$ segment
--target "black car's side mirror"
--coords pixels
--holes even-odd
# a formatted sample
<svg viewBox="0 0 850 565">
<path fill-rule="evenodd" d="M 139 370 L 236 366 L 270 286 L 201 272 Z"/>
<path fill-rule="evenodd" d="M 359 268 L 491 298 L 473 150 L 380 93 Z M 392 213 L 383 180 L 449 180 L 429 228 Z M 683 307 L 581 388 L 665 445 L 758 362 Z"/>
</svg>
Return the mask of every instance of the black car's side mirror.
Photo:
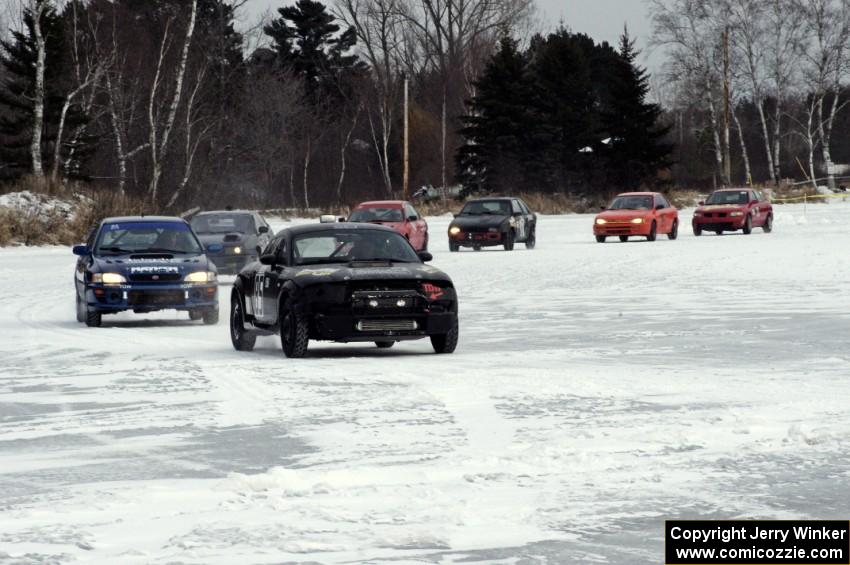
<svg viewBox="0 0 850 565">
<path fill-rule="evenodd" d="M 258 229 L 258 233 L 260 234 L 264 234 L 269 232 L 269 230 L 268 226 L 260 226 Z"/>
<path fill-rule="evenodd" d="M 268 254 L 264 254 L 260 256 L 260 263 L 264 265 L 269 265 L 271 266 L 276 264 L 277 256 L 272 253 Z"/>
<path fill-rule="evenodd" d="M 433 260 L 433 255 L 429 252 L 425 251 L 421 251 L 417 253 L 418 257 L 424 262 L 429 262 Z"/>
<path fill-rule="evenodd" d="M 91 249 L 86 245 L 77 245 L 73 247 L 73 254 L 82 257 L 91 256 Z"/>
</svg>

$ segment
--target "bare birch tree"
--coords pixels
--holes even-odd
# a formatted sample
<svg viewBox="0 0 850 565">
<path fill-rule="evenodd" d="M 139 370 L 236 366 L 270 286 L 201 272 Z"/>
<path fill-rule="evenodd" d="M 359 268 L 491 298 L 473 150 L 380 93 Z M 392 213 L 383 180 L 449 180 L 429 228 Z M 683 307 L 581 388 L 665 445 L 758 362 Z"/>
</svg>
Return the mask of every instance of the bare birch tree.
<svg viewBox="0 0 850 565">
<path fill-rule="evenodd" d="M 166 25 L 160 48 L 159 57 L 151 90 L 148 113 L 150 132 L 150 146 L 152 166 L 151 178 L 149 186 L 149 196 L 152 203 L 157 201 L 160 178 L 162 177 L 163 164 L 168 154 L 170 138 L 182 97 L 186 70 L 188 65 L 188 56 L 197 17 L 198 0 L 193 0 L 188 24 L 182 46 L 180 58 L 177 66 L 173 91 L 164 123 L 160 125 L 157 93 L 164 80 L 165 71 L 164 66 L 165 56 L 170 40 L 169 34 L 170 22 Z"/>
</svg>

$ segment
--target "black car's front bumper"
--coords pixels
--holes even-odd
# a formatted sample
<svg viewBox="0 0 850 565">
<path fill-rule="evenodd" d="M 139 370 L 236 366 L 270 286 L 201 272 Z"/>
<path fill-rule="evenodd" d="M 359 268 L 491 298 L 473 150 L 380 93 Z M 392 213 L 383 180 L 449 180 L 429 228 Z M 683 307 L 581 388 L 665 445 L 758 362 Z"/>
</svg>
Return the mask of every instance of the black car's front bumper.
<svg viewBox="0 0 850 565">
<path fill-rule="evenodd" d="M 450 242 L 461 247 L 479 247 L 498 246 L 504 244 L 504 234 L 501 232 L 469 232 L 463 231 L 456 234 L 449 234 Z"/>
<path fill-rule="evenodd" d="M 315 335 L 313 339 L 343 342 L 400 341 L 421 339 L 434 335 L 444 335 L 450 332 L 457 322 L 457 314 L 453 312 L 374 317 L 352 315 L 328 315 L 318 314 L 313 317 Z"/>
<path fill-rule="evenodd" d="M 137 312 L 151 312 L 161 310 L 214 310 L 218 308 L 218 287 L 216 283 L 204 284 L 181 284 L 134 284 L 112 285 L 92 284 L 86 285 L 86 300 L 88 307 L 103 313 L 113 313 L 131 310 Z"/>
</svg>

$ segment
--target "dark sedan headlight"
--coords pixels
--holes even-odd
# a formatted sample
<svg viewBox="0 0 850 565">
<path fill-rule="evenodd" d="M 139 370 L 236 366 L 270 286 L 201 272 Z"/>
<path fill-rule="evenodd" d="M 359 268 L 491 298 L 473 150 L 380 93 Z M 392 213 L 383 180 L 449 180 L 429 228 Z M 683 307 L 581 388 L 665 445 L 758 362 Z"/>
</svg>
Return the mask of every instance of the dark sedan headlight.
<svg viewBox="0 0 850 565">
<path fill-rule="evenodd" d="M 449 229 L 449 234 L 454 235 L 461 233 L 461 228 L 457 226 L 451 226 Z"/>
<path fill-rule="evenodd" d="M 109 285 L 123 284 L 127 282 L 126 278 L 122 275 L 117 273 L 106 272 L 108 273 L 95 273 L 92 275 L 91 282 Z"/>
</svg>

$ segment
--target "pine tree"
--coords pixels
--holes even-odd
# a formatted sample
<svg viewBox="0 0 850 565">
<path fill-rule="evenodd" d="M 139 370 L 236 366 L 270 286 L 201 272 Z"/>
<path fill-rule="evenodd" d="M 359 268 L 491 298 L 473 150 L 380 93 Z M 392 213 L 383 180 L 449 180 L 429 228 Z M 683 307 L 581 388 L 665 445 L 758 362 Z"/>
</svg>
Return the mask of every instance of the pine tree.
<svg viewBox="0 0 850 565">
<path fill-rule="evenodd" d="M 264 28 L 265 33 L 272 38 L 277 55 L 277 65 L 290 70 L 304 79 L 307 98 L 314 107 L 323 102 L 331 108 L 338 101 L 351 77 L 364 69 L 356 55 L 349 55 L 356 42 L 356 34 L 353 26 L 339 34 L 340 28 L 323 3 L 312 0 L 299 0 L 294 6 L 283 7 L 278 10 L 280 16 Z"/>
<path fill-rule="evenodd" d="M 531 49 L 531 65 L 534 81 L 534 95 L 531 101 L 534 109 L 536 157 L 541 185 L 551 191 L 574 191 L 576 187 L 586 186 L 588 160 L 593 159 L 593 155 L 585 152 L 585 148 L 592 147 L 599 141 L 597 99 L 591 60 L 594 43 L 586 36 L 575 35 L 562 28 L 544 38 L 538 37 L 533 41 Z"/>
<path fill-rule="evenodd" d="M 35 21 L 33 12 L 29 8 L 23 13 L 24 30 L 12 32 L 10 39 L 0 41 L 0 63 L 3 67 L 6 81 L 0 88 L 0 159 L 6 166 L 0 170 L 0 175 L 7 178 L 14 178 L 31 171 L 29 145 L 32 138 L 32 126 L 34 113 L 33 102 L 34 97 L 37 53 L 34 31 Z M 64 28 L 63 23 L 54 6 L 50 3 L 41 15 L 40 28 L 45 39 L 46 56 L 45 61 L 45 91 L 44 124 L 42 142 L 42 160 L 46 166 L 52 158 L 52 145 L 55 141 L 56 128 L 64 98 L 61 87 L 64 47 Z M 72 116 L 70 123 L 75 123 Z"/>
<path fill-rule="evenodd" d="M 603 113 L 604 127 L 611 141 L 606 152 L 607 169 L 610 180 L 620 189 L 635 189 L 644 183 L 652 181 L 659 169 L 669 166 L 672 147 L 666 140 L 670 128 L 660 124 L 662 112 L 659 106 L 648 102 L 647 97 L 650 90 L 648 73 L 636 63 L 639 52 L 635 50 L 635 43 L 626 29 L 621 37 L 619 49 L 619 61 L 609 74 L 609 87 L 611 95 L 606 109 Z"/>
<path fill-rule="evenodd" d="M 475 86 L 476 95 L 467 103 L 468 114 L 463 121 L 465 126 L 462 131 L 467 143 L 460 148 L 456 158 L 459 176 L 466 193 L 510 191 L 527 188 L 526 162 L 524 158 L 531 146 L 529 131 L 531 126 L 528 101 L 532 94 L 532 85 L 528 75 L 528 58 L 519 51 L 515 40 L 505 36 L 501 41 L 499 50 L 491 57 Z"/>
</svg>

